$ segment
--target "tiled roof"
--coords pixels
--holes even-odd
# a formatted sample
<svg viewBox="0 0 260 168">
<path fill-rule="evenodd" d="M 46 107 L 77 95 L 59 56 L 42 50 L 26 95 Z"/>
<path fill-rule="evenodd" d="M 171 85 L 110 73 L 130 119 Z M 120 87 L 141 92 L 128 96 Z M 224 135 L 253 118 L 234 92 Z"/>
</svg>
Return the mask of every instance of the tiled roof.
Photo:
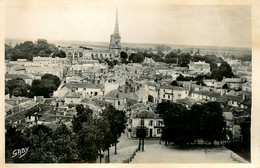
<svg viewBox="0 0 260 168">
<path fill-rule="evenodd" d="M 69 83 L 64 86 L 70 89 L 77 88 L 88 88 L 101 89 L 101 86 L 96 85 L 87 83 Z"/>
<path fill-rule="evenodd" d="M 17 78 L 28 79 L 32 79 L 32 78 L 26 75 L 22 74 L 6 74 L 5 76 L 6 80 L 8 78 L 14 79 Z"/>
<path fill-rule="evenodd" d="M 226 102 L 230 100 L 236 101 L 239 102 L 243 102 L 243 100 L 241 96 L 237 96 L 227 95 L 222 95 L 224 96 L 220 96 L 217 100 L 219 102 Z"/>
<path fill-rule="evenodd" d="M 82 95 L 82 93 L 74 92 L 68 92 L 65 96 L 65 98 L 80 98 Z"/>
<path fill-rule="evenodd" d="M 240 78 L 227 78 L 223 79 L 225 82 L 230 83 L 243 83 L 246 81 L 244 79 Z"/>
<path fill-rule="evenodd" d="M 137 112 L 133 114 L 133 118 L 140 118 L 144 117 L 146 119 L 154 119 L 159 118 L 159 115 L 154 113 L 154 112 L 146 110 L 145 111 Z"/>
<path fill-rule="evenodd" d="M 179 90 L 184 90 L 182 91 L 186 90 L 188 90 L 182 87 L 173 86 L 169 85 L 164 85 L 159 88 L 161 89 L 166 89 Z"/>
<path fill-rule="evenodd" d="M 188 105 L 190 108 L 194 103 L 195 105 L 196 101 L 190 98 L 187 98 L 183 99 L 177 99 L 176 102 L 180 104 Z"/>
<path fill-rule="evenodd" d="M 191 93 L 202 95 L 203 95 L 211 97 L 219 97 L 220 95 L 221 94 L 216 92 L 210 91 L 195 91 Z"/>
<path fill-rule="evenodd" d="M 113 90 L 111 91 L 104 96 L 104 98 L 119 99 L 125 98 L 125 94 L 123 94 L 117 90 Z"/>
</svg>

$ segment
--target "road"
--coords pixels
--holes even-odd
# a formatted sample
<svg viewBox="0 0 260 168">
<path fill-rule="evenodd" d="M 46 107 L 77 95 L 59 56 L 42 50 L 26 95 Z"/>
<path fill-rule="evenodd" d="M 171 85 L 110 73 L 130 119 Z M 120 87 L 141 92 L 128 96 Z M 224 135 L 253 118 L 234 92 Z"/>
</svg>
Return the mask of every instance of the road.
<svg viewBox="0 0 260 168">
<path fill-rule="evenodd" d="M 140 152 L 142 151 L 137 152 L 131 163 L 131 164 L 140 163 L 248 163 L 244 159 L 228 149 L 222 146 L 208 147 L 192 147 L 192 149 L 181 149 L 175 146 L 165 146 L 164 143 L 159 144 L 159 140 L 145 140 L 145 152 Z M 111 148 L 110 153 L 110 163 L 123 163 L 123 160 L 129 159 L 130 157 L 138 146 L 138 139 L 129 139 L 126 134 L 123 134 L 119 140 L 117 151 L 117 155 L 114 154 L 114 147 Z"/>
</svg>

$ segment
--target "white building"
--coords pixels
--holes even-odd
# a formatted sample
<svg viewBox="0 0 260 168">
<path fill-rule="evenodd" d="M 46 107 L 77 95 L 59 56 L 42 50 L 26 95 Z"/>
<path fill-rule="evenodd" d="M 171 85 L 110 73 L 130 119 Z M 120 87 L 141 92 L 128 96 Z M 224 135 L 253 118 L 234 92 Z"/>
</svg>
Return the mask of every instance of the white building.
<svg viewBox="0 0 260 168">
<path fill-rule="evenodd" d="M 159 92 L 159 102 L 166 101 L 176 102 L 177 99 L 184 99 L 188 97 L 189 93 L 190 92 L 186 89 L 182 87 L 173 86 L 169 85 L 163 85 L 165 86 L 161 86 Z"/>
<path fill-rule="evenodd" d="M 189 66 L 189 70 L 196 74 L 206 74 L 210 73 L 210 64 L 200 61 L 198 62 L 191 62 L 187 65 Z"/>
</svg>

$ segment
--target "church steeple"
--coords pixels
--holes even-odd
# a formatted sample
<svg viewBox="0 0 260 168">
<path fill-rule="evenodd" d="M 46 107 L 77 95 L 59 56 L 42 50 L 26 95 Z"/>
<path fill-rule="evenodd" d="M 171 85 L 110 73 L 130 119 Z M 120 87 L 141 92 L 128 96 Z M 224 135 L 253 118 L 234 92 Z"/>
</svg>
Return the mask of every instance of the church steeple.
<svg viewBox="0 0 260 168">
<path fill-rule="evenodd" d="M 118 21 L 118 7 L 116 10 L 115 26 L 114 34 L 119 34 L 119 30 Z"/>
<path fill-rule="evenodd" d="M 119 52 L 120 52 L 121 48 L 121 43 L 120 45 L 121 37 L 119 33 L 118 17 L 118 9 L 116 9 L 115 25 L 114 33 L 112 35 L 111 33 L 110 40 L 109 50 L 115 52 L 116 54 L 117 56 Z"/>
</svg>

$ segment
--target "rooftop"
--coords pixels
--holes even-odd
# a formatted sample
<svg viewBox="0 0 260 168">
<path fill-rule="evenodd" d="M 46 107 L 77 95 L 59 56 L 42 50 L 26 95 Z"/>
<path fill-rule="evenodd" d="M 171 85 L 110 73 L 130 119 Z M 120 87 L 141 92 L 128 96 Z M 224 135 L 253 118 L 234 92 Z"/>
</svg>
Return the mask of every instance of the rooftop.
<svg viewBox="0 0 260 168">
<path fill-rule="evenodd" d="M 210 91 L 195 91 L 191 93 L 202 95 L 203 95 L 211 97 L 219 97 L 220 95 L 221 94 L 216 92 Z"/>
<path fill-rule="evenodd" d="M 28 79 L 33 79 L 27 75 L 21 74 L 5 74 L 5 78 L 8 79 L 8 78 L 13 79 L 17 78 Z"/>
<path fill-rule="evenodd" d="M 169 85 L 164 85 L 159 88 L 161 89 L 166 89 L 177 90 L 181 90 L 183 91 L 188 90 L 182 87 L 173 86 Z"/>
</svg>

